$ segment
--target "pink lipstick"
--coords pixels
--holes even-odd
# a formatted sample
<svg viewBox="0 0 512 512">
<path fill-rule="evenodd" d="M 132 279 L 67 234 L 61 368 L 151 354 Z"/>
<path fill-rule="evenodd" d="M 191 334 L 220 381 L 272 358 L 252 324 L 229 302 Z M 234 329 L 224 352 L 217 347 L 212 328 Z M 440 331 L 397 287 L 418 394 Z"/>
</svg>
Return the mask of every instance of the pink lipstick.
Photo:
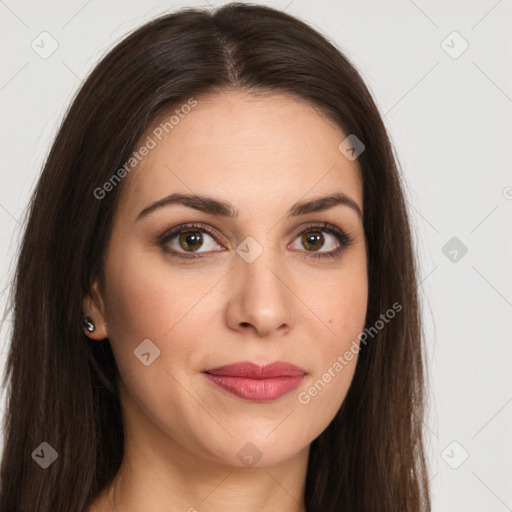
<svg viewBox="0 0 512 512">
<path fill-rule="evenodd" d="M 291 364 L 283 362 L 275 362 L 268 365 L 262 366 L 249 362 L 242 362 L 205 370 L 204 375 L 212 382 L 226 391 L 244 399 L 258 402 L 262 402 L 275 400 L 297 388 L 306 374 L 305 370 Z"/>
</svg>

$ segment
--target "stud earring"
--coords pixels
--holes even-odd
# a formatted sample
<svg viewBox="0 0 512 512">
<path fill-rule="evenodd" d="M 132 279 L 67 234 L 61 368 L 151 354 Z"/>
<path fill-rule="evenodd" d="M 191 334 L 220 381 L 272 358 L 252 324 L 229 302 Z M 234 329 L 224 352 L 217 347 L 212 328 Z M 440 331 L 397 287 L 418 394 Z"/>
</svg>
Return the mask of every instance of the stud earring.
<svg viewBox="0 0 512 512">
<path fill-rule="evenodd" d="M 93 322 L 90 317 L 86 316 L 82 319 L 82 325 L 87 331 L 91 333 L 94 332 L 95 328 L 95 326 Z"/>
</svg>

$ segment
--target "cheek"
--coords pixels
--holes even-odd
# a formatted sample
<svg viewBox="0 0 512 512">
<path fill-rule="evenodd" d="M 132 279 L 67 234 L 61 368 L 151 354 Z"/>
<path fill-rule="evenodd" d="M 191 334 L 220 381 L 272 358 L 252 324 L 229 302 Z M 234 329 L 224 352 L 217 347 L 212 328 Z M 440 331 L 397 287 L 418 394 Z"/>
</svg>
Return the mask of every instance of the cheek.
<svg viewBox="0 0 512 512">
<path fill-rule="evenodd" d="M 321 338 L 317 335 L 318 341 L 315 345 L 316 359 L 315 370 L 309 379 L 302 394 L 298 398 L 299 403 L 309 409 L 312 415 L 323 419 L 328 418 L 332 419 L 343 402 L 353 378 L 358 358 L 360 345 L 359 336 L 364 330 L 368 298 L 368 285 L 364 255 L 352 265 L 348 265 L 331 280 L 332 285 L 316 296 L 314 310 L 321 312 L 319 315 L 326 328 L 321 330 L 327 334 Z"/>
<path fill-rule="evenodd" d="M 332 297 L 330 313 L 333 320 L 330 328 L 335 332 L 334 339 L 334 345 L 339 348 L 343 348 L 347 343 L 351 343 L 354 339 L 358 340 L 358 336 L 364 329 L 367 307 L 367 291 L 362 284 L 360 288 L 350 290 L 350 289 L 339 292 Z"/>
<path fill-rule="evenodd" d="M 117 254 L 112 254 L 111 262 L 119 261 L 123 263 L 108 268 L 107 291 L 106 304 L 109 339 L 121 376 L 141 369 L 141 361 L 134 356 L 140 347 L 149 346 L 158 356 L 149 368 L 166 368 L 182 380 L 189 377 L 186 373 L 187 368 L 197 368 L 197 353 L 201 354 L 201 340 L 205 339 L 204 332 L 213 322 L 219 307 L 215 286 L 222 274 L 210 269 L 200 272 L 191 272 L 173 265 L 154 253 L 148 258 L 148 251 L 126 251 L 130 258 Z M 141 345 L 148 338 L 155 347 L 151 344 Z M 156 389 L 161 389 L 161 385 L 153 383 Z"/>
<path fill-rule="evenodd" d="M 358 335 L 364 330 L 368 299 L 368 285 L 365 253 L 359 252 L 343 262 L 341 270 L 333 271 L 332 276 L 323 281 L 323 286 L 318 291 L 313 299 L 313 307 L 325 326 L 325 335 L 321 344 L 324 354 L 332 356 L 334 352 L 342 350 L 354 340 L 358 340 Z"/>
<path fill-rule="evenodd" d="M 124 335 L 161 338 L 182 321 L 186 321 L 186 317 L 213 283 L 212 276 L 194 276 L 178 268 L 174 268 L 161 257 L 152 253 L 149 258 L 147 252 L 139 250 L 138 256 L 136 251 L 132 251 L 130 258 L 118 258 L 123 264 L 111 266 L 107 286 L 108 291 L 107 315 L 109 312 L 124 330 Z M 111 261 L 116 261 L 114 254 Z"/>
<path fill-rule="evenodd" d="M 304 408 L 302 413 L 310 424 L 311 434 L 313 438 L 320 434 L 332 420 L 344 401 L 353 379 L 358 359 L 360 345 L 359 336 L 363 330 L 366 313 L 366 294 L 359 291 L 352 294 L 331 295 L 327 315 L 327 323 L 331 332 L 315 345 L 315 353 L 309 358 L 315 360 L 314 369 L 296 397 L 300 408 Z"/>
</svg>

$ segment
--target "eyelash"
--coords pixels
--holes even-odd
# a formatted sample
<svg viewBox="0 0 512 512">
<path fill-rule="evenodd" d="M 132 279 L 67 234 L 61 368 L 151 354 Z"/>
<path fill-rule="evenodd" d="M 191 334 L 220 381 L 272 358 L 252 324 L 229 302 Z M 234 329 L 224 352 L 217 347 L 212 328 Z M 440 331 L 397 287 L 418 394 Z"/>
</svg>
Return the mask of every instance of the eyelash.
<svg viewBox="0 0 512 512">
<path fill-rule="evenodd" d="M 159 236 L 156 243 L 164 252 L 172 257 L 178 257 L 188 259 L 188 260 L 202 258 L 208 255 L 208 252 L 204 253 L 183 253 L 165 248 L 168 242 L 178 235 L 185 231 L 190 231 L 193 229 L 207 233 L 219 243 L 214 230 L 207 225 L 200 223 L 192 223 L 178 226 L 177 226 Z M 340 255 L 345 248 L 352 244 L 353 240 L 351 237 L 335 226 L 329 223 L 325 223 L 316 224 L 308 226 L 302 231 L 296 235 L 296 238 L 310 231 L 319 230 L 332 234 L 338 240 L 339 246 L 335 250 L 328 252 L 321 252 L 317 253 L 309 251 L 306 251 L 308 254 L 307 258 L 334 258 Z"/>
</svg>

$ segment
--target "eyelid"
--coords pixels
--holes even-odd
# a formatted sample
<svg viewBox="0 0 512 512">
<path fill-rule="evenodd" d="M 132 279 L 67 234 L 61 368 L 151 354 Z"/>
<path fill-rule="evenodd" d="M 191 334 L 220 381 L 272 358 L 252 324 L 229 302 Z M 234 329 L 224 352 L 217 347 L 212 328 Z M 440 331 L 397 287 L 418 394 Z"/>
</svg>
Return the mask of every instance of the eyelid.
<svg viewBox="0 0 512 512">
<path fill-rule="evenodd" d="M 333 232 L 340 235 L 346 235 L 345 231 L 335 225 L 328 222 L 317 222 L 313 221 L 302 225 L 292 232 L 294 237 L 296 237 L 309 230 L 312 229 L 324 230 L 329 232 Z"/>
</svg>

